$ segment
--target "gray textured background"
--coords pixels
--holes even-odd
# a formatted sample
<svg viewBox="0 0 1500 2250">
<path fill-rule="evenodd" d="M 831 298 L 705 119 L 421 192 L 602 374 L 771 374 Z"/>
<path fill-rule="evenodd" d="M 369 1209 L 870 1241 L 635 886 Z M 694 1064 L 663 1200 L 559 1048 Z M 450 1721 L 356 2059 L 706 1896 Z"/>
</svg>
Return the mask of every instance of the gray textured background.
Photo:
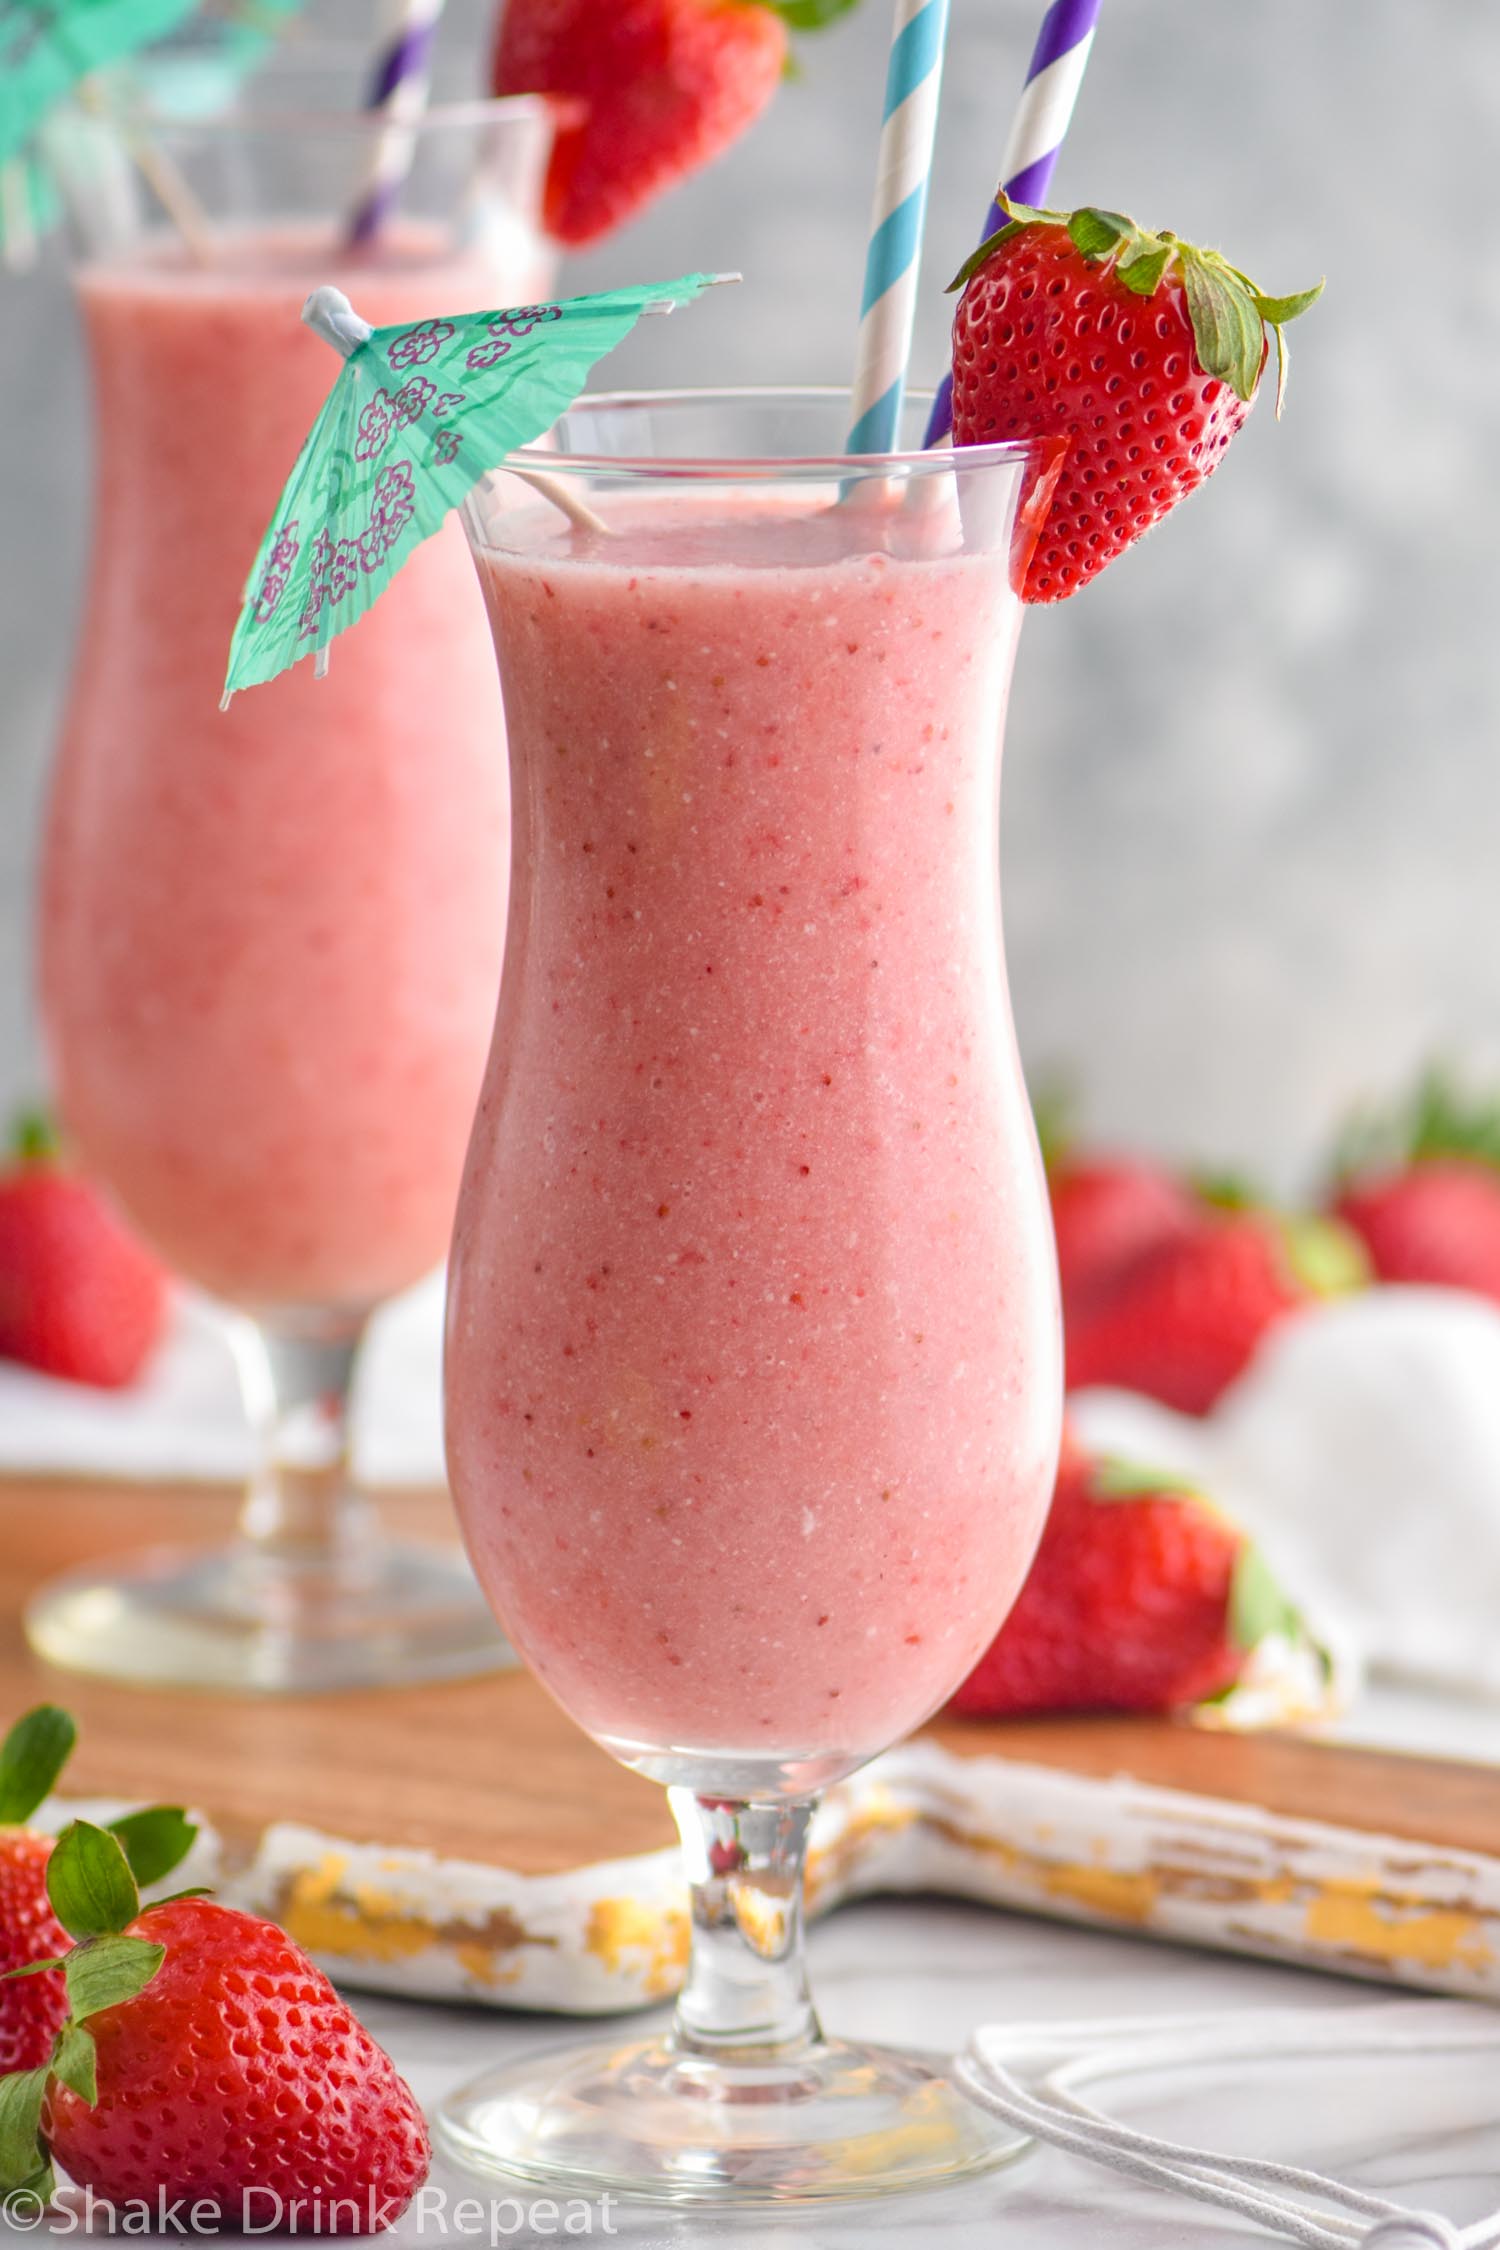
<svg viewBox="0 0 1500 2250">
<path fill-rule="evenodd" d="M 1069 201 L 1101 200 L 1225 248 L 1271 289 L 1292 289 L 1327 271 L 1328 298 L 1298 331 L 1288 419 L 1259 410 L 1212 488 L 1077 601 L 1033 615 L 1023 640 L 1009 751 L 1004 851 L 1013 987 L 1029 1063 L 1076 1076 L 1092 1123 L 1113 1134 L 1294 1177 L 1352 1095 L 1388 1084 L 1434 1048 L 1493 1063 L 1500 1024 L 1500 951 L 1491 952 L 1500 810 L 1496 524 L 1500 455 L 1490 442 L 1500 357 L 1500 253 L 1483 218 L 1500 115 L 1500 6 L 1480 0 L 1110 0 L 1056 190 Z M 615 371 L 627 380 L 843 380 L 848 370 L 887 26 L 885 0 L 868 0 L 852 20 L 803 47 L 804 76 L 729 159 L 571 273 L 578 287 L 708 264 L 744 269 L 748 285 L 679 322 L 648 324 Z M 0 1102 L 39 1081 L 29 998 L 28 922 L 36 827 L 86 531 L 86 402 L 61 273 L 0 283 Z M 957 0 L 916 372 L 930 380 L 944 355 L 943 281 L 972 242 L 1041 0 Z M 325 0 L 327 14 L 359 21 L 357 0 Z"/>
</svg>

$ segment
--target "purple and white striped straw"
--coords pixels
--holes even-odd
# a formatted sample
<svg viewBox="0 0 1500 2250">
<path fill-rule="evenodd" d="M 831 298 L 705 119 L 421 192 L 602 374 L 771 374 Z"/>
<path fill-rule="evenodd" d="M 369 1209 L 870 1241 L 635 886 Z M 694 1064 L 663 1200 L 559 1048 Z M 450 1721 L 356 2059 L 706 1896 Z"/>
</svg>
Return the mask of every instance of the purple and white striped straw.
<svg viewBox="0 0 1500 2250">
<path fill-rule="evenodd" d="M 1079 92 L 1092 44 L 1101 0 L 1053 0 L 1043 19 L 1004 155 L 1000 177 L 1003 192 L 1014 202 L 1036 206 L 1044 201 Z M 924 441 L 929 446 L 942 441 L 951 431 L 952 374 L 944 378 L 936 395 Z M 1007 222 L 997 199 L 990 206 L 980 241 L 984 241 Z"/>
<path fill-rule="evenodd" d="M 413 162 L 416 146 L 416 127 L 427 107 L 434 43 L 444 0 L 395 0 L 388 36 L 377 55 L 366 102 L 367 111 L 385 120 L 377 138 L 367 180 L 349 221 L 346 238 L 351 249 L 369 245 L 379 234 L 394 213 Z"/>
</svg>

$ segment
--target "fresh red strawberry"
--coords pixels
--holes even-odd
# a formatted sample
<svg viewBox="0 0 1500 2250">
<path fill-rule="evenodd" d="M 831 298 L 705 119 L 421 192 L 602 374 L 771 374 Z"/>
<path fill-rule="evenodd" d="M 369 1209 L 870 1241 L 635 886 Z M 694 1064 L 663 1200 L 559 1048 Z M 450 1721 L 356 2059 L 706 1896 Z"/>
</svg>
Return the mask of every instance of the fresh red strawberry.
<svg viewBox="0 0 1500 2250">
<path fill-rule="evenodd" d="M 1284 1316 L 1316 1297 L 1358 1285 L 1365 1275 L 1357 1244 L 1330 1220 L 1291 1222 L 1254 1210 L 1223 1212 L 1206 1206 L 1192 1229 L 1149 1246 L 1129 1262 L 1070 1318 L 1065 1331 L 1068 1388 L 1105 1384 L 1137 1390 L 1187 1413 L 1204 1414 L 1249 1363 L 1263 1336 Z"/>
<path fill-rule="evenodd" d="M 1240 1677 L 1248 1650 L 1276 1620 L 1250 1615 L 1245 1595 L 1261 1596 L 1264 1572 L 1240 1532 L 1198 1496 L 1152 1475 L 1093 1460 L 1075 1448 L 1066 1455 L 1036 1560 L 1005 1626 L 953 1700 L 954 1710 L 977 1715 L 1012 1716 L 1080 1710 L 1165 1711 L 1219 1695 Z"/>
<path fill-rule="evenodd" d="M 1151 1245 L 1185 1235 L 1195 1224 L 1200 1206 L 1189 1189 L 1162 1166 L 1136 1157 L 1099 1155 L 1086 1159 L 1065 1155 L 1048 1164 L 1048 1182 L 1065 1316 L 1078 1308 L 1128 1262 Z"/>
<path fill-rule="evenodd" d="M 953 332 L 953 426 L 958 445 L 1062 435 L 1070 449 L 1024 579 L 1024 599 L 1043 603 L 1071 595 L 1210 475 L 1253 404 L 1272 331 L 1279 353 L 1278 413 L 1285 370 L 1284 325 L 1306 309 L 1322 287 L 1280 300 L 1263 294 L 1216 252 L 1199 250 L 1170 233 L 1148 234 L 1118 214 L 1088 208 L 1068 214 L 1007 205 L 1012 219 L 967 262 Z"/>
<path fill-rule="evenodd" d="M 545 188 L 544 223 L 556 240 L 575 246 L 594 241 L 631 219 L 654 198 L 718 156 L 752 124 L 774 95 L 787 67 L 787 23 L 805 29 L 843 12 L 854 0 L 504 0 L 491 77 L 497 94 L 541 93 L 573 97 L 585 107 L 581 117 L 560 127 Z"/>
<path fill-rule="evenodd" d="M 426 2176 L 431 2157 L 426 2128 L 410 2090 L 325 1977 L 275 1924 L 201 1899 L 185 1898 L 147 1910 L 129 1925 L 129 1934 L 165 1949 L 163 1964 L 145 1990 L 89 2019 L 97 2054 L 98 2100 L 91 2106 L 69 2087 L 53 2084 L 42 2128 L 51 2153 L 74 2180 L 114 2200 L 156 2197 L 210 2202 L 234 2225 L 265 2222 L 273 2195 L 303 2205 L 300 2230 L 363 2234 L 395 2223 Z"/>
<path fill-rule="evenodd" d="M 427 2175 L 431 2154 L 423 2117 L 407 2085 L 322 1974 L 276 1925 L 188 1893 L 143 1911 L 122 1839 L 78 1821 L 57 1842 L 49 1871 L 49 1893 L 58 1918 L 78 1942 L 63 1963 L 71 2009 L 45 2067 L 4 2087 L 0 2196 L 25 2190 L 45 2202 L 53 2190 L 52 2162 L 106 2200 L 209 2206 L 219 2223 L 261 2231 L 364 2235 L 394 2225 Z"/>
<path fill-rule="evenodd" d="M 1346 1137 L 1338 1164 L 1341 1179 L 1331 1208 L 1363 1240 L 1376 1275 L 1383 1281 L 1431 1284 L 1465 1289 L 1500 1303 L 1500 1108 L 1462 1093 L 1442 1071 L 1427 1071 L 1411 1100 L 1388 1118 L 1360 1119 Z"/>
<path fill-rule="evenodd" d="M 0 1175 L 0 1356 L 13 1358 L 51 1375 L 102 1387 L 122 1387 L 135 1379 L 162 1333 L 167 1306 L 167 1281 L 162 1267 L 124 1226 L 88 1180 L 62 1166 L 46 1129 L 29 1120 L 18 1134 L 16 1162 Z"/>
<path fill-rule="evenodd" d="M 39 1706 L 16 1723 L 0 1746 L 0 1981 L 0 2074 L 33 2069 L 45 2062 L 69 2008 L 62 1974 L 55 1972 L 12 1977 L 10 1972 L 40 1961 L 56 1959 L 69 1945 L 48 1898 L 45 1878 L 54 1840 L 24 1826 L 55 1784 L 76 1737 L 72 1721 L 55 1706 Z"/>
</svg>

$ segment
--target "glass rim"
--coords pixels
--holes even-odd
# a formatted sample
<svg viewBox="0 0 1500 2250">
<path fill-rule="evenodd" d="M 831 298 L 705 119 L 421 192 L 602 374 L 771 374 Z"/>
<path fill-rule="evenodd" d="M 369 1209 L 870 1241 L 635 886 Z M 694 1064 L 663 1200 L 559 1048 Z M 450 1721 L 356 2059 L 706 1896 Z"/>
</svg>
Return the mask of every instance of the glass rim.
<svg viewBox="0 0 1500 2250">
<path fill-rule="evenodd" d="M 726 455 L 671 455 L 563 452 L 537 445 L 514 449 L 496 464 L 497 469 L 556 479 L 572 475 L 635 481 L 824 481 L 896 473 L 912 477 L 954 470 L 1037 464 L 1060 458 L 1068 442 L 1061 435 L 1047 435 L 959 447 L 952 444 L 877 453 Z M 850 402 L 850 390 L 840 385 L 772 385 L 711 386 L 583 393 L 559 420 L 576 411 L 638 412 L 684 408 L 707 403 L 753 407 L 780 404 L 830 405 Z M 905 393 L 908 406 L 930 406 L 934 391 L 914 388 Z"/>
<path fill-rule="evenodd" d="M 198 140 L 209 143 L 258 138 L 278 139 L 343 134 L 353 138 L 380 136 L 393 130 L 390 118 L 376 109 L 315 107 L 259 110 L 235 107 L 186 116 L 147 101 L 129 108 L 128 124 L 166 140 Z M 433 102 L 417 117 L 399 124 L 400 133 L 419 139 L 436 133 L 511 123 L 547 123 L 555 128 L 582 115 L 584 104 L 572 97 L 547 94 L 524 94 Z"/>
</svg>

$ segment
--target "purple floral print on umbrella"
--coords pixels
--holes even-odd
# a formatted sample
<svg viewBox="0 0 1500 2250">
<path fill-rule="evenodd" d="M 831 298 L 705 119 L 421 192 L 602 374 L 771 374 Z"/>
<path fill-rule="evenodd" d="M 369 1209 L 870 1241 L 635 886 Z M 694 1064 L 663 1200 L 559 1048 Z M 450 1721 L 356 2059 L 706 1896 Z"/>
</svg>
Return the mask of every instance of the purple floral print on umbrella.
<svg viewBox="0 0 1500 2250">
<path fill-rule="evenodd" d="M 430 320 L 403 332 L 392 340 L 387 351 L 387 362 L 393 370 L 402 370 L 425 363 L 436 357 L 444 344 L 451 340 L 455 333 L 455 326 L 448 321 Z"/>
<path fill-rule="evenodd" d="M 354 449 L 355 460 L 362 462 L 374 460 L 383 449 L 390 436 L 393 424 L 393 402 L 389 393 L 380 388 L 361 412 Z"/>
<path fill-rule="evenodd" d="M 437 393 L 437 385 L 425 376 L 411 376 L 392 402 L 393 421 L 397 428 L 402 428 L 419 419 Z"/>
<path fill-rule="evenodd" d="M 298 525 L 295 518 L 283 526 L 270 551 L 264 573 L 254 599 L 253 613 L 258 623 L 266 623 L 274 615 L 286 588 L 293 565 L 300 551 L 300 543 L 296 536 Z"/>
</svg>

